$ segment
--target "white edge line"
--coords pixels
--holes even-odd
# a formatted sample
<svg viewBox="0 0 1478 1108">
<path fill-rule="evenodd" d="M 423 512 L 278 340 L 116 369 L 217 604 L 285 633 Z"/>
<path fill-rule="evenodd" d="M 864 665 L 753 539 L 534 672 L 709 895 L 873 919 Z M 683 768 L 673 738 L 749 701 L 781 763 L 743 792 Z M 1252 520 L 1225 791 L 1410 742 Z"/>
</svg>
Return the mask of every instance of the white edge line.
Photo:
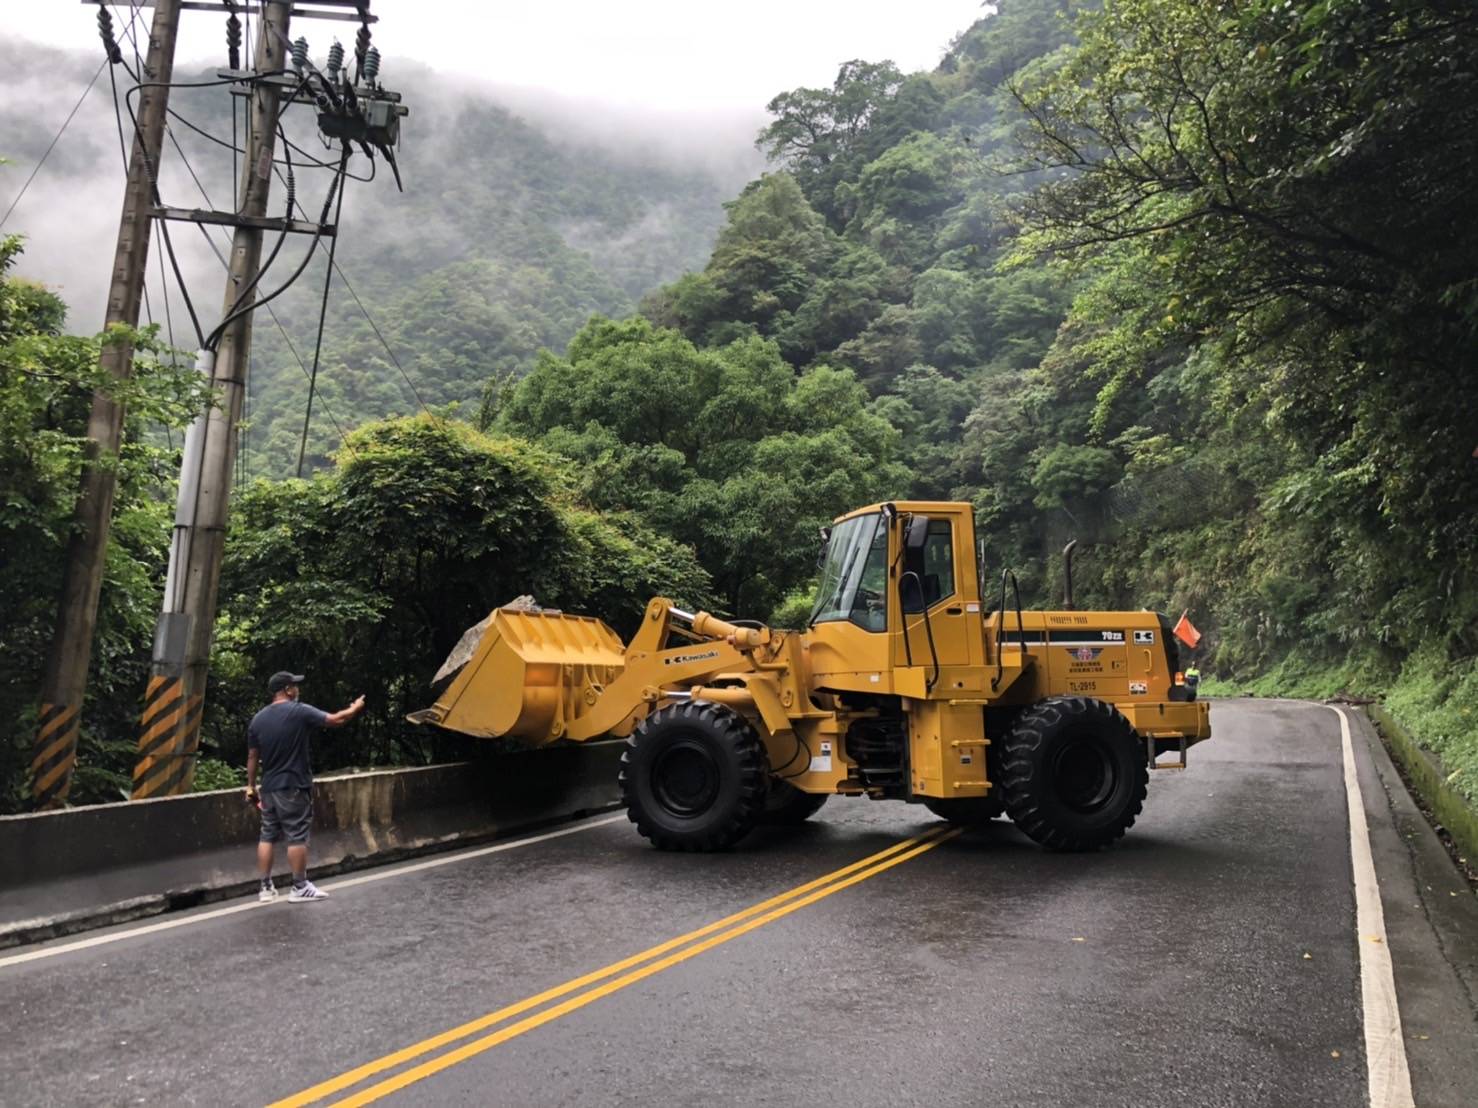
<svg viewBox="0 0 1478 1108">
<path fill-rule="evenodd" d="M 1411 1108 L 1414 1104 L 1407 1058 L 1380 893 L 1372 855 L 1362 793 L 1359 785 L 1349 722 L 1346 713 L 1336 706 L 1324 705 L 1339 716 L 1350 833 L 1351 854 L 1356 905 L 1357 948 L 1359 955 L 1364 1034 L 1371 1108 Z"/>
<path fill-rule="evenodd" d="M 44 959 L 137 937 L 201 923 L 247 911 L 270 908 L 286 902 L 282 900 L 263 903 L 253 900 L 247 902 L 80 940 L 42 948 L 0 958 L 0 969 L 13 965 Z M 383 868 L 367 874 L 322 885 L 326 891 L 338 890 L 392 878 L 543 842 L 624 820 L 626 816 L 617 814 L 534 836 L 443 855 L 423 861 Z"/>
</svg>

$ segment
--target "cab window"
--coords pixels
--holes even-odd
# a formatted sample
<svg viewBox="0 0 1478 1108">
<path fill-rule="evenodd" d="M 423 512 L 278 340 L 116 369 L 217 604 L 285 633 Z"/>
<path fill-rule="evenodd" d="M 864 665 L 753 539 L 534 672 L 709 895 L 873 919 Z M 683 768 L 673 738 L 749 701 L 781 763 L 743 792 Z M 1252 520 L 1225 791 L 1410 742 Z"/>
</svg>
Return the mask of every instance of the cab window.
<svg viewBox="0 0 1478 1108">
<path fill-rule="evenodd" d="M 952 527 L 950 520 L 931 520 L 924 552 L 924 585 L 926 601 L 931 605 L 951 595 L 955 592 Z"/>
<path fill-rule="evenodd" d="M 888 530 L 880 514 L 869 514 L 844 521 L 833 529 L 829 542 L 811 623 L 847 620 L 869 631 L 883 632 L 887 625 L 887 550 Z"/>
<path fill-rule="evenodd" d="M 949 519 L 931 519 L 928 525 L 921 558 L 913 562 L 918 578 L 917 583 L 912 575 L 906 575 L 901 583 L 904 612 L 920 612 L 934 605 L 955 592 L 955 576 L 953 556 L 952 525 Z"/>
</svg>

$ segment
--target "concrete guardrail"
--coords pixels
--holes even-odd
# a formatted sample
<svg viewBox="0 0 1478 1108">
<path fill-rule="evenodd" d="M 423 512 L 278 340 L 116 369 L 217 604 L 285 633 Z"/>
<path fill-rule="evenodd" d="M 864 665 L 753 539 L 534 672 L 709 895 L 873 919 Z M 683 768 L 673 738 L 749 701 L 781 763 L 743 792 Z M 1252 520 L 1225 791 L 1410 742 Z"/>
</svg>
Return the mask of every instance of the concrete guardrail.
<svg viewBox="0 0 1478 1108">
<path fill-rule="evenodd" d="M 256 885 L 253 848 L 260 830 L 258 812 L 237 789 L 0 817 L 0 949 L 250 892 Z M 310 872 L 320 876 L 456 846 L 464 846 L 615 807 L 619 801 L 617 779 L 622 741 L 610 741 L 496 755 L 474 762 L 326 777 L 316 781 Z M 279 850 L 277 873 L 287 872 Z"/>
<path fill-rule="evenodd" d="M 1471 869 L 1478 868 L 1478 812 L 1446 781 L 1435 756 L 1424 750 L 1404 726 L 1380 704 L 1369 706 L 1369 714 L 1386 741 L 1387 746 L 1433 819 L 1452 841 L 1457 853 Z"/>
</svg>

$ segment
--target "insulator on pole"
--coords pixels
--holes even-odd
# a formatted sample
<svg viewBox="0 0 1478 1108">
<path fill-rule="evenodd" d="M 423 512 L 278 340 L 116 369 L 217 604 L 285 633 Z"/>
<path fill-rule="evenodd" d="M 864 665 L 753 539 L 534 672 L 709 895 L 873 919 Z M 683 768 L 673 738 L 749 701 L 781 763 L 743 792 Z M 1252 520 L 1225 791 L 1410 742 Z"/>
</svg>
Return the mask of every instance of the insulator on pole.
<svg viewBox="0 0 1478 1108">
<path fill-rule="evenodd" d="M 228 57 L 229 67 L 234 70 L 239 69 L 240 65 L 242 38 L 242 23 L 236 12 L 235 5 L 231 4 L 229 8 L 230 12 L 226 24 L 226 38 L 228 49 Z"/>
<path fill-rule="evenodd" d="M 371 37 L 368 25 L 361 25 L 356 37 L 355 53 L 356 61 L 356 79 L 362 78 L 366 59 L 367 52 L 370 48 Z"/>
<path fill-rule="evenodd" d="M 291 58 L 294 69 L 300 74 L 305 70 L 309 59 L 309 44 L 305 37 L 300 36 L 292 43 Z"/>
<path fill-rule="evenodd" d="M 113 33 L 113 23 L 111 15 L 104 3 L 99 0 L 98 23 L 99 31 L 109 63 L 117 65 L 123 61 L 122 54 Z"/>
<path fill-rule="evenodd" d="M 379 72 L 380 64 L 380 53 L 377 47 L 370 46 L 366 54 L 362 70 L 362 83 L 371 85 L 375 82 Z"/>
<path fill-rule="evenodd" d="M 335 40 L 329 50 L 326 67 L 326 73 L 330 81 L 336 81 L 338 72 L 343 67 L 344 53 L 344 48 L 340 42 Z"/>
</svg>

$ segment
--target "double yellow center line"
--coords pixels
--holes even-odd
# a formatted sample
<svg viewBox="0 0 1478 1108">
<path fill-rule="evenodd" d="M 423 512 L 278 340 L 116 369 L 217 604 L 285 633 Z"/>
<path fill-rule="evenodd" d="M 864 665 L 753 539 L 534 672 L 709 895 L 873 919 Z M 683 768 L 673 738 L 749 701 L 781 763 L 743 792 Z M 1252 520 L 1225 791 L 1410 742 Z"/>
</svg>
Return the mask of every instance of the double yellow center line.
<svg viewBox="0 0 1478 1108">
<path fill-rule="evenodd" d="M 388 1076 L 333 1103 L 346 1106 L 367 1104 L 457 1064 L 633 984 L 923 854 L 960 833 L 959 829 L 941 829 L 905 840 L 882 851 L 695 930 L 362 1065 L 273 1104 L 270 1108 L 297 1108 L 323 1100 L 381 1074 L 521 1015 L 517 1020 L 426 1061 Z"/>
</svg>

